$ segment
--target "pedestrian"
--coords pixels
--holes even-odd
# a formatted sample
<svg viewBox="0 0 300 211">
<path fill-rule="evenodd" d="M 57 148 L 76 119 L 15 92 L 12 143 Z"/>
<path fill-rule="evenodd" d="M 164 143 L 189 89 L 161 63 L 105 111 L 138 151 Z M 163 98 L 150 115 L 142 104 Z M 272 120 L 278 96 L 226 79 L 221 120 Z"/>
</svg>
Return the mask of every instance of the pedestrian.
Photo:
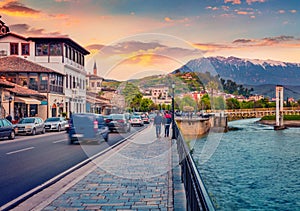
<svg viewBox="0 0 300 211">
<path fill-rule="evenodd" d="M 170 125 L 172 121 L 172 116 L 168 113 L 170 112 L 166 111 L 164 117 L 165 132 L 165 137 L 169 137 L 169 133 Z"/>
<path fill-rule="evenodd" d="M 160 138 L 161 132 L 161 126 L 163 123 L 163 118 L 158 111 L 157 114 L 154 119 L 154 123 L 153 123 L 156 127 L 156 137 L 159 138 Z"/>
<path fill-rule="evenodd" d="M 8 116 L 6 118 L 8 121 L 12 122 L 12 117 L 9 113 Z"/>
</svg>

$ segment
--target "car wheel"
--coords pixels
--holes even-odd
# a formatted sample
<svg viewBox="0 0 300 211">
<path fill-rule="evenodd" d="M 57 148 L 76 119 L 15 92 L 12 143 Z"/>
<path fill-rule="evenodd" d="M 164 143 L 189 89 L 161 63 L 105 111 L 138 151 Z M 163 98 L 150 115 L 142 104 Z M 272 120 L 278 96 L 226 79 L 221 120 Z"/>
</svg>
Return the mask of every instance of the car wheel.
<svg viewBox="0 0 300 211">
<path fill-rule="evenodd" d="M 62 131 L 61 130 L 61 126 L 59 124 L 58 128 L 58 132 Z"/>
<path fill-rule="evenodd" d="M 45 134 L 45 128 L 43 128 L 41 132 L 43 134 Z"/>
<path fill-rule="evenodd" d="M 11 140 L 15 139 L 15 132 L 12 130 L 9 137 L 8 136 L 9 140 Z"/>
<path fill-rule="evenodd" d="M 36 135 L 36 131 L 35 127 L 32 131 L 32 134 L 33 136 Z"/>
<path fill-rule="evenodd" d="M 104 138 L 105 142 L 108 142 L 109 138 L 109 135 L 106 135 L 108 136 Z"/>
<path fill-rule="evenodd" d="M 69 139 L 68 144 L 71 145 L 73 144 L 73 140 L 71 139 Z"/>
</svg>

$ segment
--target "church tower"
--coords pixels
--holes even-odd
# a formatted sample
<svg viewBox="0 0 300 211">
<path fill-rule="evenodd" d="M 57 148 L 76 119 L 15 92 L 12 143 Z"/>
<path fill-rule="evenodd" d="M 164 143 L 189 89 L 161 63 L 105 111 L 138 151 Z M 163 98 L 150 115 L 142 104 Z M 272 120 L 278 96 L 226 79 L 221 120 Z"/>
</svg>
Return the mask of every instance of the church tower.
<svg viewBox="0 0 300 211">
<path fill-rule="evenodd" d="M 97 75 L 97 69 L 96 62 L 94 62 L 93 73 L 93 75 Z"/>
</svg>

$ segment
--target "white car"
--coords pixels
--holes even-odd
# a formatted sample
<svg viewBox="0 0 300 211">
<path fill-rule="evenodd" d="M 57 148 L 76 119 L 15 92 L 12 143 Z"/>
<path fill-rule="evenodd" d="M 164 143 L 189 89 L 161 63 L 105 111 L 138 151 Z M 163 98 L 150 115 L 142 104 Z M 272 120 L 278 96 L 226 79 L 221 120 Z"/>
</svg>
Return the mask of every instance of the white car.
<svg viewBox="0 0 300 211">
<path fill-rule="evenodd" d="M 41 118 L 37 117 L 27 117 L 21 119 L 16 126 L 18 129 L 18 133 L 16 134 L 23 134 L 28 135 L 26 134 L 37 135 L 35 134 L 40 133 L 44 134 L 45 133 L 44 122 Z"/>
<path fill-rule="evenodd" d="M 48 131 L 56 131 L 60 132 L 62 130 L 67 130 L 67 129 L 69 125 L 67 120 L 63 117 L 51 117 L 45 120 L 45 130 Z"/>
<path fill-rule="evenodd" d="M 135 125 L 144 126 L 144 122 L 141 116 L 139 115 L 133 115 L 132 117 L 131 115 L 130 122 L 133 127 Z"/>
</svg>

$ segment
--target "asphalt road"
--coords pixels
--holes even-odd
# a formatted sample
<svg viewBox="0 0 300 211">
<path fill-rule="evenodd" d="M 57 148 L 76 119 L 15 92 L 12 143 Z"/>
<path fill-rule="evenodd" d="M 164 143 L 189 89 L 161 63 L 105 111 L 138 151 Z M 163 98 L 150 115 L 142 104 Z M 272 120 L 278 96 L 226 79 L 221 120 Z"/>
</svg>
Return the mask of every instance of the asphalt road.
<svg viewBox="0 0 300 211">
<path fill-rule="evenodd" d="M 140 128 L 138 127 L 132 127 L 132 131 L 129 133 L 110 133 L 109 139 L 108 143 L 104 142 L 99 145 L 95 144 L 82 144 L 68 145 L 67 136 L 67 132 L 54 132 L 33 136 L 17 136 L 15 140 L 12 141 L 0 140 L 0 166 L 1 170 L 0 177 L 0 206 L 1 206 L 11 201 L 30 190 L 40 185 L 61 173 L 90 157 L 102 151 L 108 147 L 118 142 Z"/>
</svg>

